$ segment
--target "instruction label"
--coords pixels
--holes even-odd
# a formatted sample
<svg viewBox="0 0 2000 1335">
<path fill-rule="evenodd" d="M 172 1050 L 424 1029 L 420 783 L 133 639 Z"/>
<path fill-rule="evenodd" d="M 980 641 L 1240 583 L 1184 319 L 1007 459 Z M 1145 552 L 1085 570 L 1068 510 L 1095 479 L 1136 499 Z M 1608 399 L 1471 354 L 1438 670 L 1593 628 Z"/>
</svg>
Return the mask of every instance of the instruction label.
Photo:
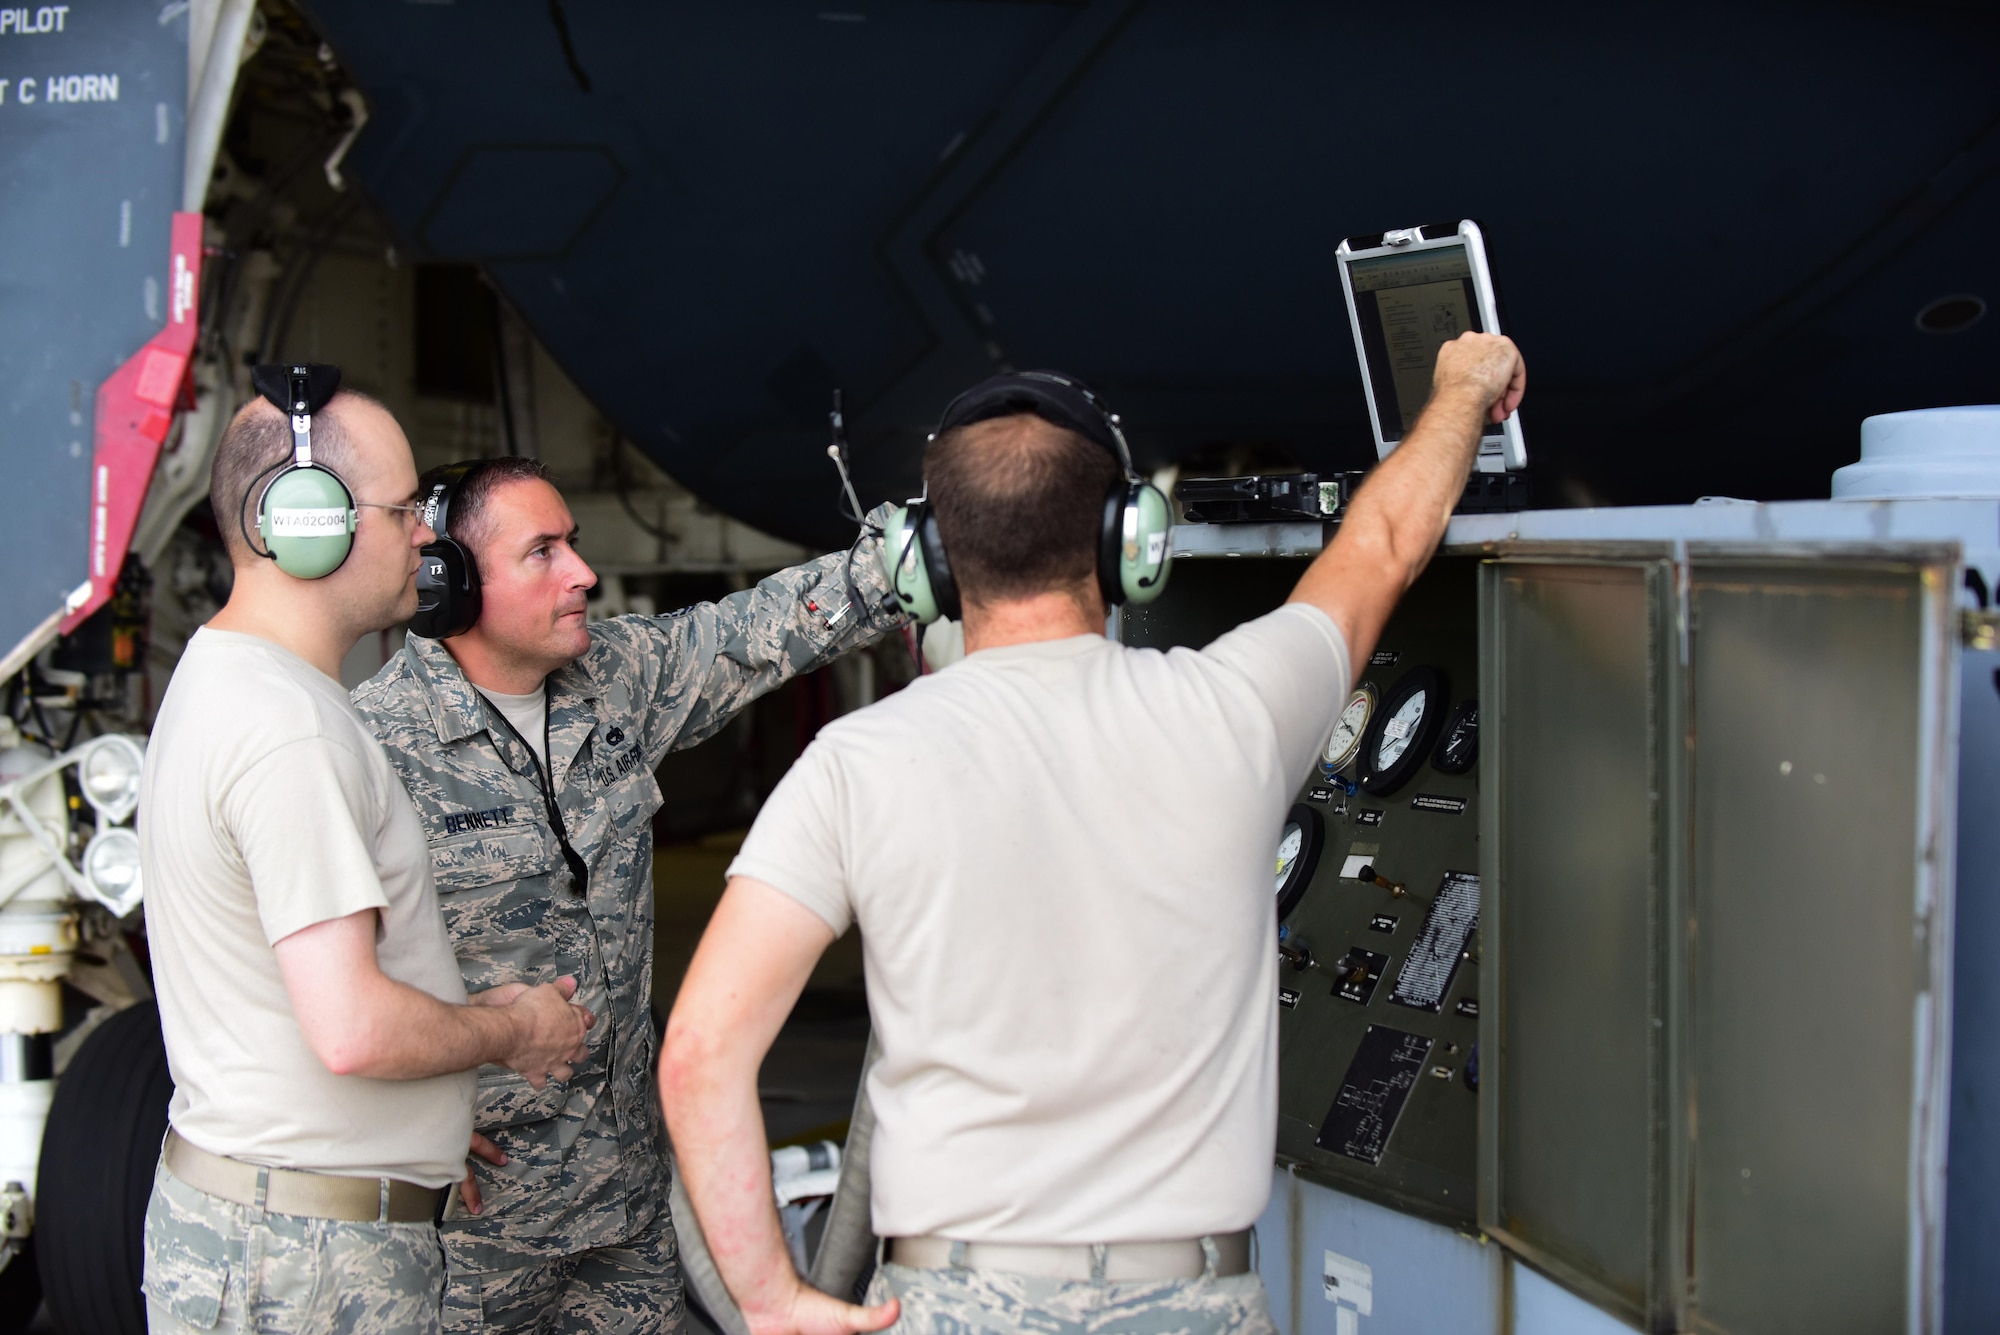
<svg viewBox="0 0 2000 1335">
<path fill-rule="evenodd" d="M 1315 1141 L 1316 1146 L 1377 1166 L 1413 1086 L 1422 1072 L 1432 1047 L 1432 1039 L 1370 1024 Z"/>
<path fill-rule="evenodd" d="M 1372 1315 L 1372 1268 L 1366 1263 L 1328 1250 L 1324 1254 L 1323 1284 L 1326 1299 L 1352 1307 L 1362 1316 Z"/>
<path fill-rule="evenodd" d="M 1448 870 L 1431 905 L 1419 937 L 1405 959 L 1390 1000 L 1395 1004 L 1437 1013 L 1478 921 L 1480 881 L 1476 874 Z"/>
<path fill-rule="evenodd" d="M 1410 804 L 1411 809 L 1449 814 L 1463 814 L 1467 807 L 1467 802 L 1460 798 L 1420 793 L 1414 796 Z"/>
</svg>

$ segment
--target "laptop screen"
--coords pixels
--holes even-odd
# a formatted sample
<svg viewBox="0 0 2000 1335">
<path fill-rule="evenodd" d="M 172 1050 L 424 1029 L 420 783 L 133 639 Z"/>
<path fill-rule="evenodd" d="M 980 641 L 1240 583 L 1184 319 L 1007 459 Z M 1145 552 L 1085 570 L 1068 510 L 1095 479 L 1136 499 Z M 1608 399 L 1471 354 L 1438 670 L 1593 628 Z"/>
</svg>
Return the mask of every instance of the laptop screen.
<svg viewBox="0 0 2000 1335">
<path fill-rule="evenodd" d="M 1462 243 L 1351 261 L 1349 271 L 1361 333 L 1365 364 L 1385 441 L 1399 441 L 1414 424 L 1429 395 L 1439 346 L 1468 330 L 1483 332 L 1470 263 Z M 1489 426 L 1486 434 L 1500 435 L 1501 427 Z"/>
</svg>

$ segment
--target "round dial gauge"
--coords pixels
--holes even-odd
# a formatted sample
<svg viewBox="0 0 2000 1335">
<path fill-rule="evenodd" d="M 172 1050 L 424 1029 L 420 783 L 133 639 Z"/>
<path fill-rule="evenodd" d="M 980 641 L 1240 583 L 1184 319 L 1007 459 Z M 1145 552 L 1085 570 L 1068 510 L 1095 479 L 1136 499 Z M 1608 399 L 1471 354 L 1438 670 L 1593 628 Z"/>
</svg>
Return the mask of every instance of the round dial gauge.
<svg viewBox="0 0 2000 1335">
<path fill-rule="evenodd" d="M 1278 849 L 1275 886 L 1276 892 L 1282 892 L 1300 853 L 1303 843 L 1303 832 L 1299 824 L 1288 822 L 1284 829 Z"/>
<path fill-rule="evenodd" d="M 1405 674 L 1384 696 L 1360 746 L 1359 783 L 1366 792 L 1384 797 L 1400 789 L 1428 756 L 1442 726 L 1448 692 L 1442 674 L 1432 668 L 1418 667 Z"/>
<path fill-rule="evenodd" d="M 1374 767 L 1378 772 L 1394 765 L 1406 752 L 1412 739 L 1425 720 L 1426 697 L 1422 692 L 1409 696 L 1387 720 L 1377 747 Z"/>
<path fill-rule="evenodd" d="M 1459 703 L 1451 712 L 1443 728 L 1432 762 L 1433 767 L 1441 773 L 1453 775 L 1466 773 L 1476 764 L 1478 756 L 1478 703 L 1476 699 L 1469 699 Z"/>
<path fill-rule="evenodd" d="M 1287 817 L 1277 850 L 1275 884 L 1277 916 L 1281 922 L 1299 905 L 1313 876 L 1323 840 L 1323 822 L 1318 810 L 1302 803 L 1293 806 Z"/>
<path fill-rule="evenodd" d="M 1362 739 L 1375 711 L 1378 693 L 1372 683 L 1363 683 L 1350 696 L 1337 721 L 1323 752 L 1323 762 L 1329 770 L 1337 772 L 1348 764 L 1360 749 Z"/>
</svg>

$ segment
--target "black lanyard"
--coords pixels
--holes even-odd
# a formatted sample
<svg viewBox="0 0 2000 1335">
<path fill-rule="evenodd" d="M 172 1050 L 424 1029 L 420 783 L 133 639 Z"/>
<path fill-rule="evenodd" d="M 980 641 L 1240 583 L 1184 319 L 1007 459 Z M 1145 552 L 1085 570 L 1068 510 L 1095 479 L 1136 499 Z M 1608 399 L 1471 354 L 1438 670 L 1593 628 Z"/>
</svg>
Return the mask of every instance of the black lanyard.
<svg viewBox="0 0 2000 1335">
<path fill-rule="evenodd" d="M 545 803 L 546 813 L 572 877 L 572 891 L 580 896 L 587 893 L 589 876 L 587 864 L 571 844 L 553 789 L 549 771 L 553 764 L 545 766 L 536 752 L 502 710 L 491 701 L 487 700 L 488 713 L 501 721 L 527 752 L 535 771 Z M 544 756 L 551 751 L 549 730 L 552 711 L 549 683 L 544 681 Z"/>
</svg>

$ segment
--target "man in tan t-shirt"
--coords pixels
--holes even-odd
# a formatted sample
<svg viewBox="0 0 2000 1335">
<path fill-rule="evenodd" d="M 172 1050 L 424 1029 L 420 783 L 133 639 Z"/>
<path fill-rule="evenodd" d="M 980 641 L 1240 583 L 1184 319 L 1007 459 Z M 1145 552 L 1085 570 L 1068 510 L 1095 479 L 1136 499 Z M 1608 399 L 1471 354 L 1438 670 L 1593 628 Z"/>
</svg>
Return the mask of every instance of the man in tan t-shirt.
<svg viewBox="0 0 2000 1335">
<path fill-rule="evenodd" d="M 1073 381 L 1046 371 L 994 377 L 954 401 L 924 457 L 935 527 L 919 527 L 931 589 L 946 558 L 964 611 L 964 659 L 824 728 L 767 801 L 739 854 L 668 1022 L 660 1078 L 679 1168 L 717 1267 L 753 1335 L 843 1335 L 895 1323 L 899 1335 L 1272 1335 L 1246 1232 L 1268 1201 L 1276 1130 L 1276 991 L 1271 857 L 1283 816 L 1396 602 L 1429 560 L 1472 466 L 1483 426 L 1517 407 L 1526 371 L 1508 339 L 1473 332 L 1443 346 L 1423 417 L 1355 497 L 1337 534 L 1281 607 L 1194 651 L 1129 649 L 1102 636 L 1120 535 L 1137 550 L 1131 468 L 1116 417 Z M 878 1060 L 869 1072 L 871 1224 L 887 1246 L 863 1307 L 806 1286 L 793 1270 L 773 1206 L 756 1073 L 822 950 L 851 924 L 861 929 Z"/>
<path fill-rule="evenodd" d="M 334 367 L 294 367 L 258 381 L 305 397 L 292 416 L 260 398 L 238 412 L 217 448 L 210 498 L 231 555 L 235 582 L 227 607 L 192 638 L 160 706 L 142 785 L 140 819 L 148 933 L 174 1090 L 169 1131 L 146 1220 L 145 1290 L 151 1331 L 436 1332 L 443 1275 L 434 1222 L 444 1187 L 458 1177 L 470 1137 L 474 1068 L 497 1061 L 539 1083 L 567 1076 L 593 1017 L 570 1002 L 573 979 L 540 979 L 482 993 L 469 1005 L 438 909 L 424 836 L 410 799 L 338 682 L 340 662 L 359 637 L 410 616 L 422 526 L 410 448 L 392 416 L 373 400 L 337 389 Z"/>
</svg>

